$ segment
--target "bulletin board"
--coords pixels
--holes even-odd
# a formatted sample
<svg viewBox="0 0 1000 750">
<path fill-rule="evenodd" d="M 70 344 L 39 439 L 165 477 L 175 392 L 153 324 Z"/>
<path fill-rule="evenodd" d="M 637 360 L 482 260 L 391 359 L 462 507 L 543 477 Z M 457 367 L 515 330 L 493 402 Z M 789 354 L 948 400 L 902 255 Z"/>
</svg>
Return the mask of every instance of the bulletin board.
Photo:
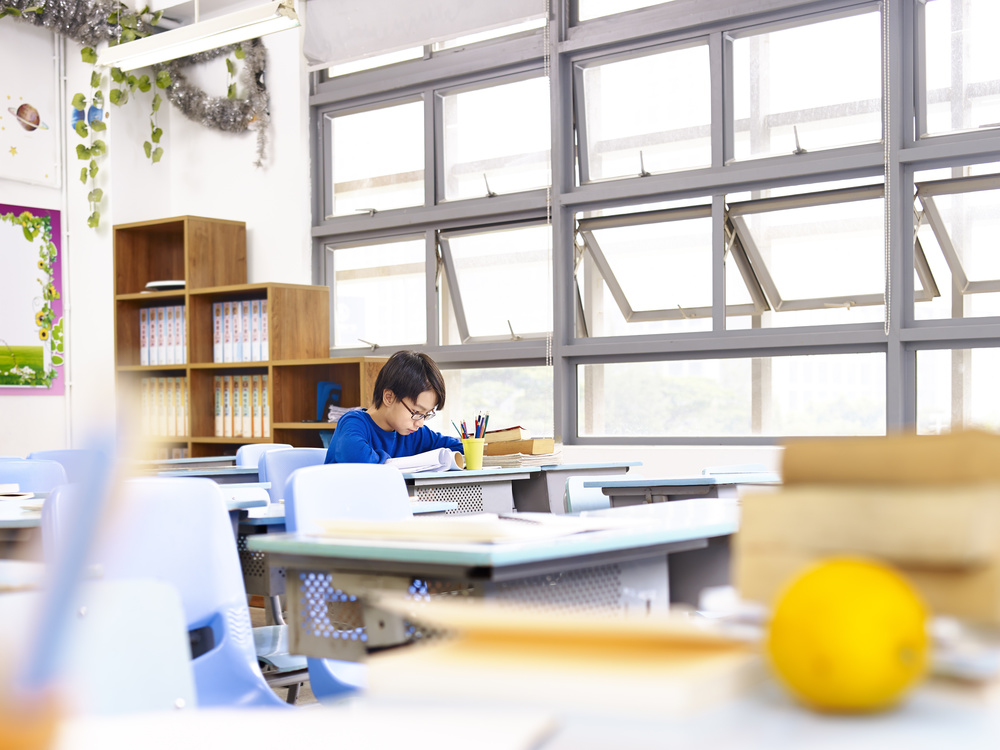
<svg viewBox="0 0 1000 750">
<path fill-rule="evenodd" d="M 0 204 L 0 395 L 22 394 L 61 395 L 65 393 L 65 360 L 62 291 L 62 268 L 60 212 L 52 210 L 4 204 Z"/>
<path fill-rule="evenodd" d="M 0 20 L 0 179 L 14 180 L 56 188 L 61 187 L 60 124 L 58 120 L 58 82 L 56 36 L 51 30 L 6 18 Z"/>
</svg>

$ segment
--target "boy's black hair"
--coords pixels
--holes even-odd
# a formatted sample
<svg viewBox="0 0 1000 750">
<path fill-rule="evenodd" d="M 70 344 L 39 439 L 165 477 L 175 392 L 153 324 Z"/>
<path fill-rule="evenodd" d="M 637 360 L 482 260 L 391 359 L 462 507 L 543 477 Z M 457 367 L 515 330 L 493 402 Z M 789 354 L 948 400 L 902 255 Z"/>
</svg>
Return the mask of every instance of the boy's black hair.
<svg viewBox="0 0 1000 750">
<path fill-rule="evenodd" d="M 431 357 L 426 354 L 403 349 L 391 355 L 377 376 L 371 403 L 375 409 L 383 404 L 383 392 L 390 389 L 398 399 L 406 398 L 415 401 L 420 394 L 428 390 L 434 391 L 437 398 L 437 409 L 443 408 L 445 401 L 445 384 L 440 370 Z"/>
</svg>

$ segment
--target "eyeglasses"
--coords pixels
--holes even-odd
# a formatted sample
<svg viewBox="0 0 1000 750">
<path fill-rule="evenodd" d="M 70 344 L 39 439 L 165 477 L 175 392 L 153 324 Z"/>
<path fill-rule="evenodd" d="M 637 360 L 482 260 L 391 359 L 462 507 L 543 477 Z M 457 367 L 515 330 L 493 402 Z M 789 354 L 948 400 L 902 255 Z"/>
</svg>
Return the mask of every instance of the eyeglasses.
<svg viewBox="0 0 1000 750">
<path fill-rule="evenodd" d="M 426 413 L 421 414 L 412 409 L 409 408 L 401 398 L 400 403 L 405 407 L 410 414 L 413 421 L 428 421 L 436 416 L 436 411 L 432 410 Z"/>
</svg>

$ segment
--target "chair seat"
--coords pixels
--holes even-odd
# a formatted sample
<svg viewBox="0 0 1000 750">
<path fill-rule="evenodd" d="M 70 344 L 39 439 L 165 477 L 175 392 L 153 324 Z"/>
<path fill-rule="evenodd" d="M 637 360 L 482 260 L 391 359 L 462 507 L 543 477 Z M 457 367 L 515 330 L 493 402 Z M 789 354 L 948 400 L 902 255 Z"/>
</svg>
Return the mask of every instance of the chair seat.
<svg viewBox="0 0 1000 750">
<path fill-rule="evenodd" d="M 264 663 L 274 671 L 278 673 L 306 669 L 308 660 L 305 656 L 289 654 L 289 642 L 287 625 L 256 626 L 253 631 L 255 648 L 258 660 Z"/>
</svg>

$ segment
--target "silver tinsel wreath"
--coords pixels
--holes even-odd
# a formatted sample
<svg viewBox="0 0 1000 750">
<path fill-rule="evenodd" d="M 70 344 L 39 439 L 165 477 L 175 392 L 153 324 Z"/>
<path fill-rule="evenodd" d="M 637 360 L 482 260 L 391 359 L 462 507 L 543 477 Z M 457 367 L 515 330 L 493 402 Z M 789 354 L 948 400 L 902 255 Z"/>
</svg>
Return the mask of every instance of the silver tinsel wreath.
<svg viewBox="0 0 1000 750">
<path fill-rule="evenodd" d="M 242 76 L 248 95 L 244 100 L 210 96 L 190 83 L 181 71 L 187 66 L 209 61 L 233 53 L 237 45 L 232 45 L 179 59 L 155 68 L 165 68 L 173 81 L 166 91 L 167 97 L 185 116 L 206 127 L 237 133 L 253 129 L 257 130 L 257 167 L 262 165 L 266 144 L 266 133 L 269 122 L 269 100 L 264 81 L 266 58 L 265 48 L 259 38 L 241 44 L 245 57 Z M 85 46 L 93 47 L 118 38 L 119 27 L 107 21 L 111 15 L 127 8 L 118 0 L 0 0 L 0 11 L 6 8 L 18 10 L 22 13 L 10 17 L 52 30 Z M 153 28 L 139 18 L 139 32 L 145 34 L 152 33 Z"/>
</svg>

